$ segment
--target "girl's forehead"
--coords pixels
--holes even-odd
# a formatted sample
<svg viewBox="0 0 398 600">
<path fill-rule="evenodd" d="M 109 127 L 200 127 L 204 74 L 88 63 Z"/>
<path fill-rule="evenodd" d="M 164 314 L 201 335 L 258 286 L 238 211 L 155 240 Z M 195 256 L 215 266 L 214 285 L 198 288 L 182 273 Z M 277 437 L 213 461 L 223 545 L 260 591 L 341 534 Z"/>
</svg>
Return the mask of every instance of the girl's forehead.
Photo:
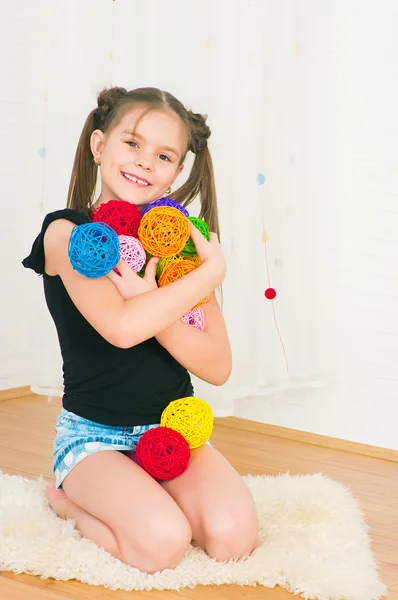
<svg viewBox="0 0 398 600">
<path fill-rule="evenodd" d="M 130 109 L 124 114 L 119 124 L 119 128 L 132 130 L 137 132 L 141 129 L 148 129 L 152 127 L 160 127 L 174 129 L 177 131 L 185 128 L 179 116 L 173 111 L 167 108 L 153 108 L 144 106 Z"/>
<path fill-rule="evenodd" d="M 187 128 L 178 115 L 170 109 L 166 108 L 154 108 L 143 106 L 145 107 L 136 107 L 129 110 L 122 117 L 116 129 L 118 134 L 134 134 L 142 137 L 148 140 L 155 141 L 159 143 L 163 143 L 167 142 L 174 146 L 180 146 L 182 155 L 185 150 L 188 137 Z"/>
</svg>

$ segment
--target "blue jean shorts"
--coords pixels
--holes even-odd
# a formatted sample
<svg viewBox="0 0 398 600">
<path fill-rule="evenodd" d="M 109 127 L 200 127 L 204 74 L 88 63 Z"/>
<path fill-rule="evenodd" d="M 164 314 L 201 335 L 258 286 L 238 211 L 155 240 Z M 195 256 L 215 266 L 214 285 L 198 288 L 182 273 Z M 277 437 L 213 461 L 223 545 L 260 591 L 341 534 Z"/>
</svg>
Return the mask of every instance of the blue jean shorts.
<svg viewBox="0 0 398 600">
<path fill-rule="evenodd" d="M 148 430 L 160 426 L 156 424 L 128 427 L 120 426 L 110 426 L 97 423 L 76 415 L 63 408 L 56 422 L 56 436 L 53 448 L 54 471 L 56 487 L 61 489 L 63 480 L 80 461 L 93 453 L 105 450 L 115 450 L 132 454 L 134 460 L 134 452 L 141 436 Z"/>
</svg>

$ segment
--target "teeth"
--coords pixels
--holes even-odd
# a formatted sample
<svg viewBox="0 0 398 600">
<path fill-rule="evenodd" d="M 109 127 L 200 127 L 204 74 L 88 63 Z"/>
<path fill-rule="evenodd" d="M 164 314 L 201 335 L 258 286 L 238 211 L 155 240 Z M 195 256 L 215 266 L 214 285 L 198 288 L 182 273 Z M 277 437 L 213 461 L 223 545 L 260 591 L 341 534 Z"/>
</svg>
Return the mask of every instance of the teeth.
<svg viewBox="0 0 398 600">
<path fill-rule="evenodd" d="M 148 184 L 148 183 L 133 176 L 128 175 L 124 173 L 122 174 L 129 180 L 139 184 L 143 186 L 147 186 Z"/>
</svg>

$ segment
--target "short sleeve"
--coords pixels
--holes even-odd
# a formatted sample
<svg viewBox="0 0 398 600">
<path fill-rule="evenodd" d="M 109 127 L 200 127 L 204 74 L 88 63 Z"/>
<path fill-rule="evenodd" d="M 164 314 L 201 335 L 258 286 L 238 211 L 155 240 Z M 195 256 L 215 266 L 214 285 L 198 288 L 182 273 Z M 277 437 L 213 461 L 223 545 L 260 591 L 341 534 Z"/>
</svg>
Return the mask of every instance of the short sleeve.
<svg viewBox="0 0 398 600">
<path fill-rule="evenodd" d="M 49 225 L 54 221 L 60 219 L 66 219 L 78 225 L 79 225 L 89 222 L 89 218 L 84 213 L 76 211 L 72 209 L 63 209 L 47 214 L 43 222 L 41 230 L 39 234 L 33 243 L 31 253 L 22 261 L 22 265 L 26 268 L 32 269 L 37 273 L 41 275 L 44 273 L 45 261 L 44 250 L 44 246 L 43 242 L 45 233 Z"/>
</svg>

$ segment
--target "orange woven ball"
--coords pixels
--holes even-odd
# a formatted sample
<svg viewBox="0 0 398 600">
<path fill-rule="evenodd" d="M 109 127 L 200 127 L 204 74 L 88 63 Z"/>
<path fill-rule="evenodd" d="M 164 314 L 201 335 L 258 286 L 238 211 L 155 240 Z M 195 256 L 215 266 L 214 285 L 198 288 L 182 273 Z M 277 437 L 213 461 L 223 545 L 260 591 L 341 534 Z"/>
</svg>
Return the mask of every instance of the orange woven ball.
<svg viewBox="0 0 398 600">
<path fill-rule="evenodd" d="M 187 255 L 185 254 L 177 254 L 179 255 L 174 255 L 170 257 L 161 257 L 157 265 L 156 275 L 159 277 L 167 266 L 175 261 L 182 260 L 188 260 L 194 263 L 199 267 L 201 263 L 199 256 L 196 254 Z"/>
<path fill-rule="evenodd" d="M 153 208 L 144 214 L 141 220 L 137 235 L 146 251 L 154 256 L 159 257 L 167 257 L 172 256 L 181 252 L 190 236 L 190 228 L 188 219 L 177 209 L 165 206 Z"/>
<path fill-rule="evenodd" d="M 178 280 L 184 276 L 198 268 L 199 265 L 192 261 L 185 259 L 181 258 L 173 261 L 165 267 L 158 281 L 158 286 L 162 287 L 171 283 Z M 203 299 L 192 308 L 196 308 L 201 305 L 210 300 L 210 296 Z"/>
<path fill-rule="evenodd" d="M 199 267 L 192 261 L 180 258 L 169 263 L 163 270 L 158 282 L 159 287 L 162 287 L 171 283 L 181 278 L 194 270 Z"/>
</svg>

